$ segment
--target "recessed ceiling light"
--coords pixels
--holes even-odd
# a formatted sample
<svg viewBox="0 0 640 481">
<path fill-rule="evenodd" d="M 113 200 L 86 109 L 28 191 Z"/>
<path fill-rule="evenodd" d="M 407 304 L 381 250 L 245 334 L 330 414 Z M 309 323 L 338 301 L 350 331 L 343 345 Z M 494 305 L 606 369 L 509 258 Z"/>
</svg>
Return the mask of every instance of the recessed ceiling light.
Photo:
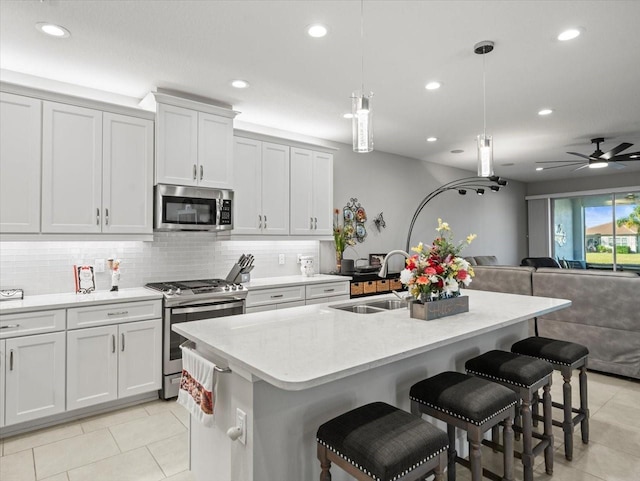
<svg viewBox="0 0 640 481">
<path fill-rule="evenodd" d="M 460 149 L 456 149 L 451 151 L 450 152 L 454 154 L 459 154 L 464 152 L 464 150 Z"/>
<path fill-rule="evenodd" d="M 436 81 L 433 81 L 426 84 L 425 87 L 428 90 L 435 90 L 440 88 L 441 87 L 441 83 Z"/>
<path fill-rule="evenodd" d="M 572 29 L 568 29 L 562 32 L 558 35 L 557 39 L 561 41 L 566 41 L 574 39 L 580 35 L 581 33 L 579 29 L 573 28 Z"/>
<path fill-rule="evenodd" d="M 231 82 L 231 85 L 235 88 L 241 89 L 248 88 L 250 84 L 246 81 L 241 79 L 236 79 Z"/>
<path fill-rule="evenodd" d="M 536 167 L 535 171 L 536 170 L 537 171 L 541 171 L 545 169 L 542 167 Z"/>
<path fill-rule="evenodd" d="M 58 38 L 66 38 L 70 37 L 70 32 L 65 28 L 61 26 L 45 22 L 36 23 L 36 29 L 48 35 Z"/>
<path fill-rule="evenodd" d="M 438 140 L 437 137 L 428 137 L 427 140 L 427 142 L 434 142 Z"/>
<path fill-rule="evenodd" d="M 542 116 L 546 116 L 551 114 L 554 111 L 551 109 L 543 109 L 538 112 L 538 115 Z"/>
<path fill-rule="evenodd" d="M 308 35 L 314 38 L 321 38 L 327 35 L 327 28 L 323 25 L 319 24 L 315 24 L 308 27 L 307 30 Z"/>
<path fill-rule="evenodd" d="M 351 119 L 353 118 L 353 114 L 351 113 L 346 113 L 342 116 L 346 119 Z"/>
</svg>

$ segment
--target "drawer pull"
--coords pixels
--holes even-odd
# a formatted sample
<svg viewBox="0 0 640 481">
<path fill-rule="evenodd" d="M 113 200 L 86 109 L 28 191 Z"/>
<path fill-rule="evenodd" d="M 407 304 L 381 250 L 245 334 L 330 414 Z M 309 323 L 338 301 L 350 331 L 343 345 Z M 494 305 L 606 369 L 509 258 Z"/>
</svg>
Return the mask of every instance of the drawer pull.
<svg viewBox="0 0 640 481">
<path fill-rule="evenodd" d="M 116 342 L 115 335 L 112 334 L 112 353 L 115 353 L 116 351 Z"/>
<path fill-rule="evenodd" d="M 123 316 L 128 314 L 128 311 L 119 311 L 115 312 L 108 312 L 107 315 L 108 317 L 115 316 Z"/>
<path fill-rule="evenodd" d="M 125 350 L 125 336 L 123 332 L 121 335 L 121 351 L 124 352 Z"/>
<path fill-rule="evenodd" d="M 284 296 L 283 294 L 279 294 L 277 295 L 273 295 L 269 296 L 273 299 L 278 298 L 283 298 Z"/>
<path fill-rule="evenodd" d="M 9 325 L 4 325 L 0 326 L 0 329 L 3 329 L 16 328 L 20 327 L 20 324 L 7 324 Z"/>
<path fill-rule="evenodd" d="M 197 168 L 196 164 L 193 164 L 193 180 L 196 181 L 197 179 Z"/>
<path fill-rule="evenodd" d="M 13 370 L 14 358 L 14 351 L 10 349 L 9 369 L 11 371 Z"/>
<path fill-rule="evenodd" d="M 324 292 L 333 292 L 336 290 L 333 288 L 329 288 L 331 289 L 324 289 Z"/>
<path fill-rule="evenodd" d="M 180 384 L 181 380 L 181 377 L 177 377 L 172 379 L 171 379 L 170 383 L 173 384 Z"/>
<path fill-rule="evenodd" d="M 203 167 L 201 164 L 200 169 L 200 180 L 203 180 Z"/>
</svg>

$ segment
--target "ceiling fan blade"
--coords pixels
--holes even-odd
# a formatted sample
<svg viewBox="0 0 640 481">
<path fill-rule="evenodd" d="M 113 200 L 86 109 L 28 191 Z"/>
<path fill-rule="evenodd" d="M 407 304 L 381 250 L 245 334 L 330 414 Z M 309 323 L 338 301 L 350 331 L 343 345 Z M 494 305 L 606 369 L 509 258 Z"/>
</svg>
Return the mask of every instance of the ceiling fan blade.
<svg viewBox="0 0 640 481">
<path fill-rule="evenodd" d="M 582 166 L 572 170 L 572 172 L 573 172 L 586 168 L 590 167 L 589 166 L 589 164 L 586 164 L 582 165 Z"/>
<path fill-rule="evenodd" d="M 565 160 L 561 161 L 537 161 L 534 163 L 538 164 L 555 163 L 583 163 L 582 161 L 572 160 Z"/>
<path fill-rule="evenodd" d="M 583 158 L 589 160 L 591 160 L 591 158 L 590 156 L 575 152 L 567 152 L 567 154 L 575 155 Z"/>
<path fill-rule="evenodd" d="M 609 160 L 616 161 L 633 161 L 640 160 L 640 152 L 630 152 L 632 153 L 628 153 L 617 155 L 611 159 Z"/>
<path fill-rule="evenodd" d="M 633 144 L 629 143 L 625 143 L 623 142 L 616 147 L 607 152 L 599 156 L 600 159 L 609 160 L 615 156 L 617 154 L 627 149 L 633 145 Z"/>
<path fill-rule="evenodd" d="M 548 167 L 544 167 L 543 170 L 547 170 L 559 168 L 571 167 L 573 165 L 579 165 L 584 163 L 582 162 L 576 162 L 572 164 L 559 165 Z M 585 166 L 589 164 L 584 164 Z"/>
<path fill-rule="evenodd" d="M 609 167 L 611 167 L 614 169 L 621 170 L 619 169 L 623 169 L 627 166 L 625 164 L 618 162 L 609 162 Z"/>
</svg>

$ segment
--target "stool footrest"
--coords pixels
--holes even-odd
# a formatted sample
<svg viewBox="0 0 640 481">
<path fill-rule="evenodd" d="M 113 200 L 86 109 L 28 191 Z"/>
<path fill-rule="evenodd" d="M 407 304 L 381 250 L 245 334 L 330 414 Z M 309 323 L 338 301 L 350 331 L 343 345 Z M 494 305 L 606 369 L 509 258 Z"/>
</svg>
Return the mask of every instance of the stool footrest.
<svg viewBox="0 0 640 481">
<path fill-rule="evenodd" d="M 583 413 L 579 413 L 579 414 L 574 417 L 573 416 L 572 422 L 574 426 L 586 419 L 586 415 Z M 564 427 L 564 422 L 553 419 L 552 421 L 553 425 L 559 427 Z M 544 417 L 540 415 L 532 415 L 532 420 L 543 421 Z M 517 426 L 514 426 L 514 432 L 516 427 Z"/>
<path fill-rule="evenodd" d="M 494 450 L 502 453 L 504 452 L 504 448 L 502 444 L 496 443 L 492 441 L 491 440 L 483 439 L 481 443 L 482 444 L 493 449 Z M 522 457 L 522 453 L 514 449 L 514 458 L 521 459 Z"/>
<path fill-rule="evenodd" d="M 488 478 L 494 481 L 503 481 L 504 477 L 494 472 L 487 469 L 488 468 L 482 468 L 482 476 Z M 471 469 L 471 464 L 466 458 L 456 457 L 456 462 L 460 464 L 468 469 Z"/>
</svg>

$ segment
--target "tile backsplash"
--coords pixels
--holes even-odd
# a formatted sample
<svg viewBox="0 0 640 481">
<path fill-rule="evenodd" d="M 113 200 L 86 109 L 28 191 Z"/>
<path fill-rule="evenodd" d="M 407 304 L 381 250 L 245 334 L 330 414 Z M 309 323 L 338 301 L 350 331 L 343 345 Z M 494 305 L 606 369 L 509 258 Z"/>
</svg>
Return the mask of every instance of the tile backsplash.
<svg viewBox="0 0 640 481">
<path fill-rule="evenodd" d="M 316 266 L 320 265 L 318 240 L 302 241 L 251 241 L 219 240 L 215 234 L 198 232 L 200 233 L 154 233 L 154 242 L 130 241 L 43 241 L 17 242 L 9 241 L 0 243 L 0 289 L 23 288 L 26 295 L 32 295 L 70 292 L 74 291 L 73 264 L 93 265 L 97 259 L 107 259 L 113 256 L 121 261 L 120 288 L 139 287 L 149 282 L 206 278 L 224 278 L 242 253 L 255 255 L 254 269 L 251 273 L 252 278 L 274 277 L 300 274 L 299 266 L 296 262 L 298 254 L 316 257 Z M 95 273 L 97 290 L 109 290 L 111 283 L 110 271 L 106 268 L 104 273 Z M 279 254 L 285 254 L 285 265 L 279 265 Z"/>
</svg>

